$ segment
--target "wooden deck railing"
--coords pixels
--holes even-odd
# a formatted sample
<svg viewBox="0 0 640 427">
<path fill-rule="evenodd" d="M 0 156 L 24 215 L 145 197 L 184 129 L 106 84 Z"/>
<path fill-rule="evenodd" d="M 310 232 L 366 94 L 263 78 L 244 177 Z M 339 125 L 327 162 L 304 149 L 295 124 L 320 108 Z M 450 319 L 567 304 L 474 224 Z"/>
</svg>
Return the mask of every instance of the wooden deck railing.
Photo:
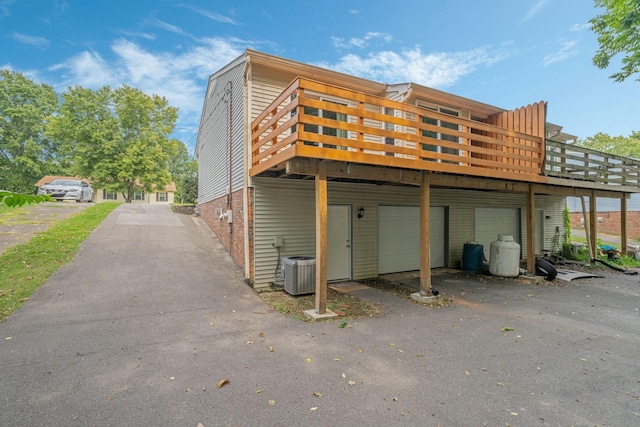
<svg viewBox="0 0 640 427">
<path fill-rule="evenodd" d="M 452 111 L 436 111 L 309 80 L 298 77 L 251 123 L 252 146 L 250 175 L 254 176 L 270 170 L 284 167 L 285 162 L 295 157 L 304 157 L 385 166 L 533 182 L 546 182 L 547 176 L 584 180 L 608 184 L 640 187 L 640 162 L 632 159 L 605 154 L 571 145 L 545 140 L 545 113 L 546 103 L 542 102 L 494 115 L 482 122 L 452 115 Z"/>
<path fill-rule="evenodd" d="M 640 160 L 609 154 L 570 144 L 566 144 L 547 140 L 547 153 L 545 167 L 545 175 L 563 178 L 595 182 L 611 185 L 616 185 L 636 187 L 640 187 Z"/>
</svg>

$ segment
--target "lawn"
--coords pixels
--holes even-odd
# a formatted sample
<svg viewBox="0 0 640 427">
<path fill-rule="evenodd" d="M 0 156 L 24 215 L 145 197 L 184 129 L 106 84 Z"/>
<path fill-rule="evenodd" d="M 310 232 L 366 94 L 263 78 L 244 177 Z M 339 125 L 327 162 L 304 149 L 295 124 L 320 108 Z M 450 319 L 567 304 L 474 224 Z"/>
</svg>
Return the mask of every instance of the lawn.
<svg viewBox="0 0 640 427">
<path fill-rule="evenodd" d="M 73 260 L 77 254 L 79 246 L 110 212 L 120 204 L 108 202 L 94 205 L 75 215 L 50 226 L 48 230 L 37 234 L 27 242 L 7 249 L 0 256 L 0 322 L 4 321 L 12 312 L 16 310 L 30 298 L 31 294 L 43 284 L 58 269 L 63 265 Z M 22 208 L 8 208 L 0 205 L 0 221 L 7 215 L 12 216 L 21 214 L 14 212 Z"/>
</svg>

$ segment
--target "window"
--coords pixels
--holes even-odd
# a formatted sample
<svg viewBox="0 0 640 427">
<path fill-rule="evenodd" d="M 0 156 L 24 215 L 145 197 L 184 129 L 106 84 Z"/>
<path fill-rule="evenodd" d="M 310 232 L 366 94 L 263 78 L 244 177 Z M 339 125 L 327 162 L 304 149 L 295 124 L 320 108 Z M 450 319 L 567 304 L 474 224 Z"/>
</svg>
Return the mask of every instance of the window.
<svg viewBox="0 0 640 427">
<path fill-rule="evenodd" d="M 304 106 L 304 114 L 317 117 L 344 122 L 348 122 L 348 117 L 346 114 L 324 109 Z M 331 136 L 339 138 L 348 138 L 348 133 L 345 129 L 340 129 L 324 126 L 305 124 L 303 129 L 308 132 Z M 346 147 L 329 144 L 320 144 L 325 148 L 337 148 L 345 151 Z M 338 105 L 347 106 L 349 105 L 343 102 L 325 99 L 321 100 Z M 306 145 L 313 145 L 317 146 L 318 144 L 314 142 L 305 142 Z"/>
<path fill-rule="evenodd" d="M 103 199 L 106 200 L 117 200 L 117 192 L 111 191 L 103 190 Z"/>
<path fill-rule="evenodd" d="M 156 195 L 156 201 L 163 202 L 169 201 L 168 200 L 168 193 L 166 192 L 157 192 Z"/>
<path fill-rule="evenodd" d="M 383 142 L 387 145 L 390 145 L 395 146 L 395 139 L 391 137 L 385 137 Z M 384 114 L 390 116 L 395 116 L 395 110 L 392 108 L 384 107 Z M 384 125 L 384 129 L 387 130 L 394 131 L 396 127 L 392 124 L 394 123 L 389 123 L 385 122 Z M 386 152 L 385 154 L 388 156 L 394 156 L 394 152 Z"/>
<path fill-rule="evenodd" d="M 420 116 L 421 122 L 427 124 L 440 127 L 439 131 L 426 130 L 422 130 L 422 136 L 428 137 L 445 141 L 459 143 L 460 141 L 458 137 L 447 133 L 447 129 L 458 131 L 459 127 L 457 124 L 445 121 L 445 120 L 422 116 Z M 446 114 L 455 117 L 459 117 L 461 112 L 454 110 L 434 105 L 418 102 L 417 105 L 422 108 Z M 424 150 L 448 154 L 459 155 L 459 150 L 430 144 L 422 144 L 422 149 Z M 432 161 L 455 164 L 459 163 L 454 161 L 436 159 Z"/>
<path fill-rule="evenodd" d="M 139 201 L 143 201 L 145 200 L 144 195 L 144 193 L 145 192 L 137 190 L 139 191 L 135 191 L 134 196 L 134 200 Z"/>
</svg>

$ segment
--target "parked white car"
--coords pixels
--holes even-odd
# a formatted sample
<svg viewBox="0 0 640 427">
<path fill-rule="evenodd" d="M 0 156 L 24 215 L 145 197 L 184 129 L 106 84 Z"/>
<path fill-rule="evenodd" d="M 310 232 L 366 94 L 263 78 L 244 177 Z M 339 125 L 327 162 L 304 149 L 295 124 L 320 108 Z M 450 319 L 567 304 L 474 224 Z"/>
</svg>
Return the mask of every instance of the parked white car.
<svg viewBox="0 0 640 427">
<path fill-rule="evenodd" d="M 40 187 L 38 191 L 38 195 L 48 195 L 57 201 L 68 200 L 74 200 L 77 202 L 93 202 L 94 198 L 94 191 L 87 183 L 81 180 L 67 179 L 56 179 Z"/>
</svg>

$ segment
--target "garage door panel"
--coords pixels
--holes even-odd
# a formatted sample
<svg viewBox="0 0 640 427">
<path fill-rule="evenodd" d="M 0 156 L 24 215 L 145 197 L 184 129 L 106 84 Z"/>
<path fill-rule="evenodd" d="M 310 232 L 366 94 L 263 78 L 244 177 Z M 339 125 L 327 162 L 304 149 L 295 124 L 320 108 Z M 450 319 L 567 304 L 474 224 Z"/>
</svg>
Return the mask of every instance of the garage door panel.
<svg viewBox="0 0 640 427">
<path fill-rule="evenodd" d="M 379 273 L 383 274 L 395 272 L 419 270 L 420 266 L 420 236 L 419 229 L 420 211 L 419 207 L 399 206 L 379 206 Z M 445 254 L 445 209 L 441 207 L 431 208 L 431 260 L 433 268 L 444 266 Z"/>
</svg>

